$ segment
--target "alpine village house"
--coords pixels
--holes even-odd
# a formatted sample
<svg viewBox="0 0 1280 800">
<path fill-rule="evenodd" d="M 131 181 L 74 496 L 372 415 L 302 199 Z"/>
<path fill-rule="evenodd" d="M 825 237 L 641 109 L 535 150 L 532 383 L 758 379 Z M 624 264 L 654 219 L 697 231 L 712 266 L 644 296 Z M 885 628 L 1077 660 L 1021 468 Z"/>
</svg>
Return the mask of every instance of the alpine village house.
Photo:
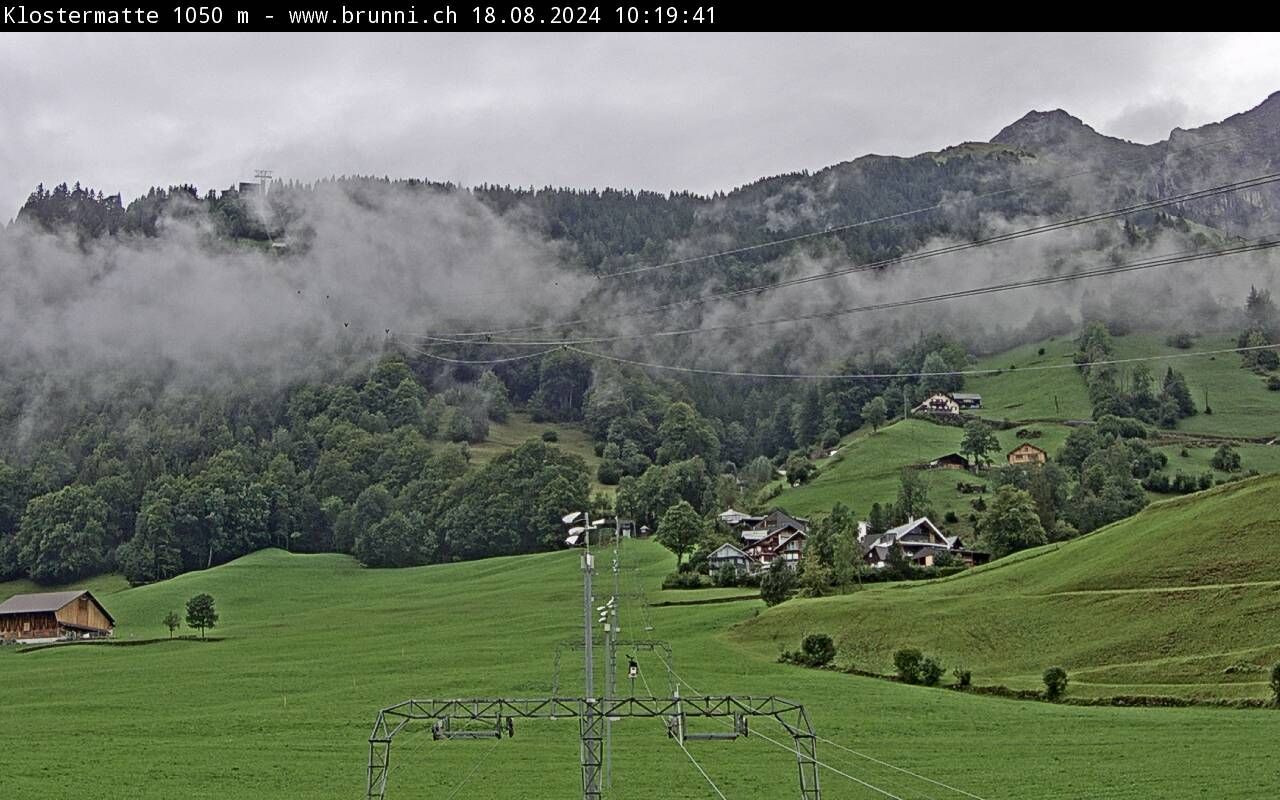
<svg viewBox="0 0 1280 800">
<path fill-rule="evenodd" d="M 765 516 L 752 516 L 729 508 L 717 518 L 737 534 L 739 542 L 722 544 L 708 556 L 708 566 L 713 573 L 728 565 L 740 573 L 753 573 L 769 568 L 774 561 L 781 560 L 793 569 L 797 566 L 803 554 L 808 535 L 809 520 L 791 515 L 781 509 L 775 509 Z M 879 570 L 887 565 L 892 551 L 897 547 L 908 561 L 918 566 L 932 566 L 942 553 L 948 553 L 953 560 L 970 566 L 990 560 L 987 554 L 965 548 L 959 536 L 947 536 L 927 518 L 918 518 L 880 534 L 869 534 L 866 523 L 859 523 L 859 542 L 866 566 Z"/>
<path fill-rule="evenodd" d="M 37 643 L 89 638 L 104 638 L 113 635 L 115 620 L 100 602 L 88 590 L 14 595 L 0 604 L 0 642 Z"/>
</svg>

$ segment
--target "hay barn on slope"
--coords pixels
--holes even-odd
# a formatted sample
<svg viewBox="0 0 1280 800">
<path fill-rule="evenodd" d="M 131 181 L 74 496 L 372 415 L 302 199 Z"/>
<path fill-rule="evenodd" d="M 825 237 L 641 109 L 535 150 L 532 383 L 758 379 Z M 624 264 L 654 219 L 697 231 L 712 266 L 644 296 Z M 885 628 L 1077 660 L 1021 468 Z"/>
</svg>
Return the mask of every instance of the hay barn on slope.
<svg viewBox="0 0 1280 800">
<path fill-rule="evenodd" d="M 56 641 L 66 639 L 97 638 L 110 636 L 114 631 L 115 620 L 100 602 L 87 590 L 15 595 L 0 604 L 0 641 L 35 642 Z"/>
</svg>

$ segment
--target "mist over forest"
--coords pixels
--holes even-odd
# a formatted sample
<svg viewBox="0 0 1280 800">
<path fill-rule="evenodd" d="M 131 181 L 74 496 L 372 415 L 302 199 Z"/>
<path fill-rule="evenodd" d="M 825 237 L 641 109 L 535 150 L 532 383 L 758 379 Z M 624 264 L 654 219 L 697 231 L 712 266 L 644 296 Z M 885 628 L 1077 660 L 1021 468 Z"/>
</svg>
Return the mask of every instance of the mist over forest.
<svg viewBox="0 0 1280 800">
<path fill-rule="evenodd" d="M 975 357 L 1102 323 L 1111 335 L 1135 331 L 1250 332 L 1274 342 L 1270 311 L 1244 302 L 1270 288 L 1277 260 L 1268 251 L 956 300 L 853 313 L 849 309 L 1226 247 L 1276 234 L 1277 183 L 921 260 L 915 254 L 1280 171 L 1280 94 L 1247 113 L 1145 147 L 1101 135 L 1065 112 L 1032 112 L 991 139 L 908 158 L 868 156 L 817 171 L 776 176 L 716 195 L 441 184 L 422 180 L 361 177 L 237 186 L 223 192 L 175 185 L 130 200 L 74 183 L 38 188 L 0 236 L 0 574 L 57 583 L 116 567 L 140 583 L 215 563 L 263 546 L 353 552 L 367 564 L 419 563 L 557 547 L 557 508 L 609 502 L 592 496 L 592 481 L 618 487 L 618 507 L 651 524 L 677 498 L 707 512 L 734 493 L 721 479 L 760 459 L 775 466 L 860 428 L 868 401 L 963 388 L 958 376 L 803 382 L 690 376 L 629 368 L 556 345 L 564 340 L 617 358 L 691 368 L 766 373 L 903 373 L 965 370 Z M 474 466 L 467 451 L 516 409 L 537 420 L 583 424 L 605 465 L 591 475 L 580 457 L 532 442 L 510 459 Z M 1110 406 L 1119 388 L 1094 406 L 1157 424 L 1181 396 L 1164 376 L 1165 404 Z M 742 291 L 857 265 L 903 258 L 880 268 L 773 290 Z M 697 297 L 743 291 L 730 299 L 688 302 Z M 488 331 L 472 344 L 440 341 Z"/>
</svg>

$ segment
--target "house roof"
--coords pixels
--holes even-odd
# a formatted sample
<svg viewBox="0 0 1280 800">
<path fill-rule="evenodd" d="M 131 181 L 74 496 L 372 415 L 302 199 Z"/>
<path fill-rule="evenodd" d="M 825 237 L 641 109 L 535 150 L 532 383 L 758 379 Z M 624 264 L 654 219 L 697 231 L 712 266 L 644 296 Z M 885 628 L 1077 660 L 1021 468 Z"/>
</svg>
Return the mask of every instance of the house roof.
<svg viewBox="0 0 1280 800">
<path fill-rule="evenodd" d="M 922 517 L 915 520 L 896 527 L 878 535 L 865 537 L 862 541 L 863 551 L 868 552 L 874 549 L 890 546 L 899 542 L 905 536 L 925 525 L 945 543 L 946 547 L 954 549 L 959 546 L 960 541 L 958 536 L 948 536 L 944 534 L 926 517 Z M 904 547 L 936 547 L 939 545 L 922 542 L 909 542 L 902 542 Z"/>
<path fill-rule="evenodd" d="M 1028 442 L 1023 442 L 1016 447 L 1009 451 L 1007 455 L 1010 455 L 1024 449 L 1030 448 L 1043 454 L 1047 455 L 1047 451 L 1035 445 Z"/>
<path fill-rule="evenodd" d="M 921 517 L 886 531 L 885 536 L 892 535 L 895 540 L 909 533 L 922 525 L 926 525 L 941 536 L 941 531 L 926 517 Z"/>
<path fill-rule="evenodd" d="M 720 558 L 736 556 L 747 558 L 747 554 L 741 549 L 731 543 L 724 543 L 710 554 L 707 558 Z"/>
<path fill-rule="evenodd" d="M 956 400 L 980 400 L 982 395 L 974 393 L 952 393 L 952 398 Z"/>
<path fill-rule="evenodd" d="M 792 540 L 798 537 L 807 540 L 807 535 L 804 531 L 798 530 L 784 537 L 780 537 L 778 543 L 775 548 L 775 551 L 780 550 L 788 543 Z"/>
<path fill-rule="evenodd" d="M 944 461 L 958 461 L 967 465 L 970 461 L 964 455 L 955 452 L 945 454 L 934 459 L 929 463 L 938 463 Z"/>
<path fill-rule="evenodd" d="M 30 613 L 46 613 L 57 612 L 70 603 L 86 595 L 94 602 L 113 625 L 115 620 L 102 604 L 87 590 L 73 590 L 60 592 L 22 594 L 13 596 L 0 604 L 0 615 Z"/>
<path fill-rule="evenodd" d="M 749 520 L 759 520 L 763 517 L 752 515 L 738 511 L 730 507 L 718 515 L 718 518 L 728 523 Z"/>
</svg>

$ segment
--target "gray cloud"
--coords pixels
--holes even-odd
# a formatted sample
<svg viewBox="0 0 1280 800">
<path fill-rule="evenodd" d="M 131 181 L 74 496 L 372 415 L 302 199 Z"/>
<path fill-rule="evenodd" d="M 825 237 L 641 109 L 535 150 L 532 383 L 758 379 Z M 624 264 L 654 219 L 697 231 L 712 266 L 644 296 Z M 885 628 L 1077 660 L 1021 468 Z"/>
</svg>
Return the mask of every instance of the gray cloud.
<svg viewBox="0 0 1280 800">
<path fill-rule="evenodd" d="M 714 191 L 792 169 L 814 169 L 869 152 L 909 155 L 966 140 L 985 139 L 1030 109 L 1065 108 L 1105 132 L 1149 142 L 1167 136 L 1169 123 L 1202 124 L 1250 107 L 1280 86 L 1279 36 L 1237 34 L 1049 35 L 1016 34 L 932 35 L 621 35 L 54 35 L 0 35 L 0 209 L 10 217 L 35 184 L 77 180 L 131 197 L 151 186 L 190 181 L 203 188 L 223 188 L 264 166 L 296 180 L 356 173 L 523 185 L 617 186 Z"/>
<path fill-rule="evenodd" d="M 160 237 L 94 241 L 84 249 L 74 241 L 18 225 L 0 233 L 0 370 L 16 385 L 25 385 L 24 408 L 33 427 L 62 399 L 118 398 L 136 388 L 184 391 L 252 385 L 278 388 L 300 379 L 364 367 L 389 341 L 414 342 L 413 334 L 432 329 L 525 323 L 530 315 L 545 316 L 586 293 L 590 280 L 560 270 L 564 254 L 493 213 L 468 195 L 412 192 L 375 182 L 361 187 L 358 198 L 332 183 L 298 197 L 299 216 L 290 238 L 303 237 L 288 254 L 231 244 L 210 235 L 204 217 L 163 220 Z"/>
</svg>

